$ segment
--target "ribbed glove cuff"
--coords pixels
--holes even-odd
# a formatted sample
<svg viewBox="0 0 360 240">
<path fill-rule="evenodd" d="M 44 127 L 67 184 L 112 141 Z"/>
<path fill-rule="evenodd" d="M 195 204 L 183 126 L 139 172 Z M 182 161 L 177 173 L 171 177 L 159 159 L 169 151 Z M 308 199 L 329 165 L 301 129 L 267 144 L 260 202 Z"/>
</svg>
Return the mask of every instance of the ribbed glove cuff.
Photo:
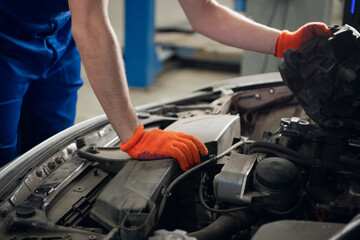
<svg viewBox="0 0 360 240">
<path fill-rule="evenodd" d="M 285 30 L 281 32 L 278 38 L 276 43 L 274 56 L 279 58 L 283 58 L 283 52 L 287 50 L 288 48 L 292 48 L 295 49 L 295 47 L 293 47 L 289 46 L 289 41 L 287 45 L 284 43 L 287 39 L 287 38 L 293 34 L 287 30 Z"/>
<path fill-rule="evenodd" d="M 125 152 L 126 152 L 134 146 L 136 145 L 143 135 L 145 131 L 143 125 L 140 125 L 136 130 L 132 137 L 128 140 L 125 144 L 121 142 L 120 145 L 120 149 Z"/>
</svg>

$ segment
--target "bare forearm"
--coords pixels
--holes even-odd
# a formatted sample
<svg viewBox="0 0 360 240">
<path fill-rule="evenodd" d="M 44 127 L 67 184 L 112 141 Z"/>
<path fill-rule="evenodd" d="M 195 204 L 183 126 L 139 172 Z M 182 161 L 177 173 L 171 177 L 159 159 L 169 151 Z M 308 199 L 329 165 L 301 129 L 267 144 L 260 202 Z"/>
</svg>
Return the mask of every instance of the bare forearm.
<svg viewBox="0 0 360 240">
<path fill-rule="evenodd" d="M 126 79 L 123 61 L 119 47 L 116 42 L 110 40 L 109 42 L 100 47 L 99 44 L 90 44 L 85 49 L 80 50 L 83 63 L 87 73 L 88 78 L 96 95 L 109 119 L 122 141 L 126 142 L 132 135 L 138 125 L 137 118 L 130 99 Z"/>
<path fill-rule="evenodd" d="M 280 33 L 280 31 L 255 22 L 228 8 L 220 5 L 215 0 L 179 0 L 180 3 L 195 31 L 196 31 L 224 44 L 231 46 L 254 51 L 271 54 L 275 54 L 275 47 L 276 41 Z"/>
<path fill-rule="evenodd" d="M 135 111 L 130 100 L 125 73 L 124 65 L 120 48 L 115 35 L 106 15 L 101 7 L 108 7 L 106 6 L 98 6 L 98 9 L 90 10 L 88 13 L 96 17 L 88 19 L 89 22 L 85 23 L 79 19 L 83 14 L 73 16 L 73 35 L 79 49 L 82 60 L 90 83 L 97 97 L 120 139 L 125 142 L 132 136 L 138 126 L 138 123 Z M 98 18 L 95 14 L 99 14 Z"/>
</svg>

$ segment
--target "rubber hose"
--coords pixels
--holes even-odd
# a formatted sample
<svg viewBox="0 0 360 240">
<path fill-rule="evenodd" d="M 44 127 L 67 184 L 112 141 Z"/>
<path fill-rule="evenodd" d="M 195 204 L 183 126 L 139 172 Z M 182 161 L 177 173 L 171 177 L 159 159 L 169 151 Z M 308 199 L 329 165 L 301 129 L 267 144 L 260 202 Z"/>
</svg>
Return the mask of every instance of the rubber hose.
<svg viewBox="0 0 360 240">
<path fill-rule="evenodd" d="M 243 212 L 237 212 L 237 213 L 222 215 L 213 222 L 206 227 L 200 230 L 195 232 L 190 233 L 186 234 L 191 237 L 195 237 L 198 240 L 211 240 L 226 239 L 230 239 L 232 235 L 242 230 L 246 229 L 249 225 L 250 220 L 248 216 Z"/>
</svg>

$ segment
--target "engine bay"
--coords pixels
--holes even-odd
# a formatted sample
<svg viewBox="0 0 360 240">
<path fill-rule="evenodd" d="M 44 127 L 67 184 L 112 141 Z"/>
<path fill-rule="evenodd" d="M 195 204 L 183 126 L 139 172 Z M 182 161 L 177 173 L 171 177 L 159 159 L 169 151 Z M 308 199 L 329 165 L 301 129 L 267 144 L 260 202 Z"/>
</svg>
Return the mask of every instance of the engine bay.
<svg viewBox="0 0 360 240">
<path fill-rule="evenodd" d="M 353 78 L 349 71 L 336 76 L 338 86 L 340 80 L 348 82 L 348 96 L 336 90 L 336 108 L 323 101 L 314 102 L 313 94 L 308 102 L 307 91 L 298 91 L 290 77 L 294 75 L 294 71 L 283 66 L 279 73 L 272 73 L 241 77 L 224 81 L 197 90 L 183 98 L 165 103 L 155 103 L 136 108 L 140 123 L 148 130 L 155 128 L 182 132 L 196 136 L 208 147 L 209 155 L 203 158 L 201 164 L 183 173 L 175 159 L 143 161 L 133 159 L 119 149 L 120 140 L 105 116 L 98 117 L 66 130 L 29 151 L 1 170 L 0 175 L 0 238 L 16 240 L 25 239 L 228 239 L 353 239 L 360 231 L 360 138 L 358 97 L 354 92 L 359 89 L 359 77 Z M 352 108 L 343 108 L 343 115 L 340 110 L 343 102 L 353 103 Z M 344 60 L 340 65 L 350 69 L 351 63 Z M 313 104 L 325 110 L 320 112 Z M 348 30 L 340 29 L 346 35 Z M 333 42 L 344 36 L 334 38 Z"/>
</svg>

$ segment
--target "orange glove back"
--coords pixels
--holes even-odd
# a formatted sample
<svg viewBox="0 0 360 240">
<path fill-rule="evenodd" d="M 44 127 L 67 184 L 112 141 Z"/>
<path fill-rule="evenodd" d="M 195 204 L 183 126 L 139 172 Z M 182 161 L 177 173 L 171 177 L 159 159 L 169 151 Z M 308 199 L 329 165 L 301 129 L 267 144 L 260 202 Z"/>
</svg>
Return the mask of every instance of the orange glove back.
<svg viewBox="0 0 360 240">
<path fill-rule="evenodd" d="M 133 158 L 137 159 L 150 160 L 167 158 L 172 157 L 178 160 L 179 163 L 182 170 L 186 171 L 200 163 L 200 157 L 199 153 L 204 156 L 208 154 L 208 150 L 202 142 L 194 136 L 183 133 L 170 131 L 165 131 L 158 129 L 154 129 L 150 131 L 144 130 L 144 126 L 140 125 L 136 130 L 132 137 L 124 144 L 120 143 L 120 149 L 128 153 Z"/>
<path fill-rule="evenodd" d="M 276 43 L 275 52 L 274 56 L 281 58 L 283 57 L 283 52 L 290 48 L 297 50 L 301 45 L 309 40 L 314 36 L 323 36 L 330 37 L 332 34 L 331 30 L 326 24 L 318 22 L 311 22 L 304 25 L 294 32 L 290 32 L 286 30 L 282 31 L 279 36 Z"/>
</svg>

